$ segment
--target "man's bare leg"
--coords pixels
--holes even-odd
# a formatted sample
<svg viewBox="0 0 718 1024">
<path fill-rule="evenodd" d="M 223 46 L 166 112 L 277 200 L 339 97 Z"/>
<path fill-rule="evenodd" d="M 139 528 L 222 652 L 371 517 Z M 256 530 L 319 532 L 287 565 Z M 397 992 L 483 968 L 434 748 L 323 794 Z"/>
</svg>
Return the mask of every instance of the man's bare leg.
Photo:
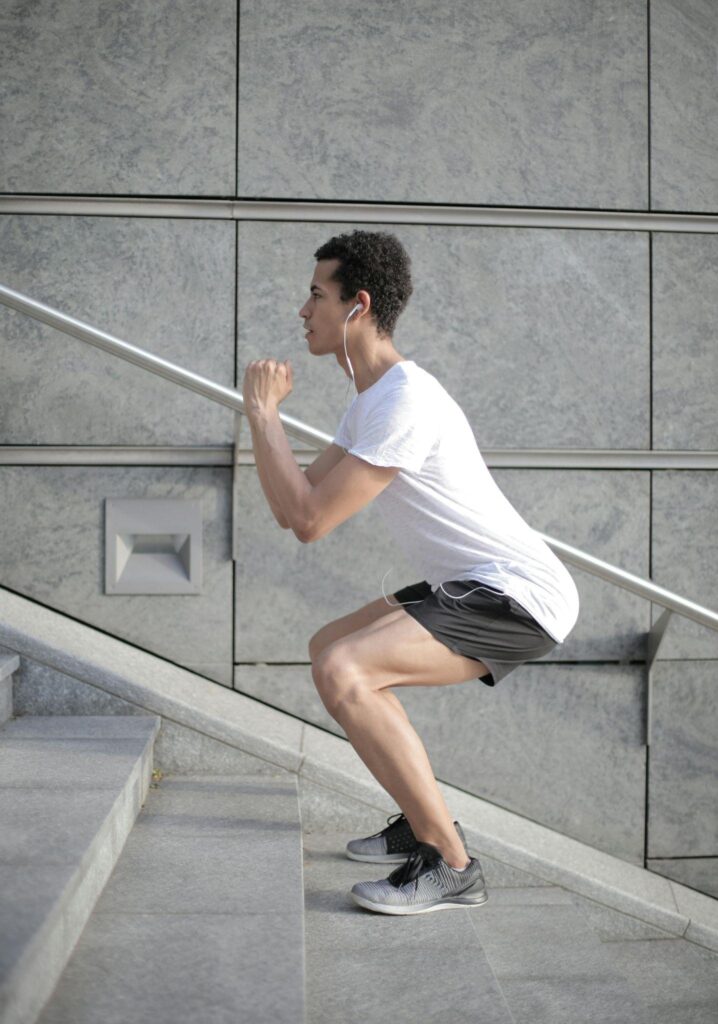
<svg viewBox="0 0 718 1024">
<path fill-rule="evenodd" d="M 325 672 L 312 669 L 325 706 L 341 725 L 359 755 L 372 773 L 402 809 L 417 839 L 437 846 L 445 860 L 454 867 L 461 868 L 467 864 L 466 852 L 458 836 L 451 816 L 437 784 L 425 749 L 396 694 L 388 687 L 370 690 L 369 695 L 374 698 L 373 711 L 358 714 L 349 707 L 340 718 L 333 710 L 333 701 L 324 698 L 319 680 Z M 383 628 L 383 618 L 395 610 L 379 598 L 355 612 L 328 624 L 314 635 L 309 644 L 309 655 L 315 667 L 323 651 L 337 641 L 361 630 L 363 635 Z M 450 655 L 454 672 L 460 660 L 468 670 L 463 679 L 473 678 L 480 674 L 481 664 L 461 658 L 432 638 L 433 654 Z M 400 619 L 411 619 L 405 614 Z"/>
<path fill-rule="evenodd" d="M 470 862 L 458 835 L 450 813 L 436 781 L 424 746 L 397 698 L 385 690 L 368 691 L 359 701 L 343 703 L 333 715 L 342 727 L 355 750 L 372 773 L 402 809 L 417 839 L 432 844 L 438 848 L 446 862 L 455 868 L 462 869 Z"/>
</svg>

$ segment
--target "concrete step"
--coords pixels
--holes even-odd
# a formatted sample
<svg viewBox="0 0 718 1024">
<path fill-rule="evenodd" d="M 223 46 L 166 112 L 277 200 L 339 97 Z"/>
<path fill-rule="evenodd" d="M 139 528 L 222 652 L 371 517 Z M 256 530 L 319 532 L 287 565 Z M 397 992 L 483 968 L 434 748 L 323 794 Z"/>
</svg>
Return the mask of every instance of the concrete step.
<svg viewBox="0 0 718 1024">
<path fill-rule="evenodd" d="M 226 1024 L 237 1021 L 296 1024 L 304 1022 L 304 920 L 301 829 L 296 777 L 189 773 L 163 776 L 151 791 L 123 851 L 64 972 L 40 1018 L 40 1024 L 198 1024 Z"/>
<path fill-rule="evenodd" d="M 480 906 L 398 918 L 365 910 L 352 903 L 349 890 L 355 881 L 385 878 L 391 867 L 346 859 L 344 848 L 352 834 L 343 829 L 304 833 L 308 1018 L 312 1024 L 389 1024 L 396 1021 L 449 1021 L 454 1024 L 597 1024 L 648 1024 L 647 1005 L 605 947 L 567 890 L 479 854 L 487 882 L 489 901 Z"/>
<path fill-rule="evenodd" d="M 58 716 L 24 716 L 7 721 L 0 730 L 0 1022 L 4 1024 L 30 1024 L 37 1016 L 58 979 L 117 860 L 148 791 L 152 768 L 152 747 L 160 720 L 155 716 L 132 717 Z"/>
<path fill-rule="evenodd" d="M 607 941 L 604 945 L 617 967 L 639 995 L 647 1008 L 649 1024 L 714 1024 L 718 1019 L 718 954 L 691 942 L 670 937 L 662 940 Z"/>
<path fill-rule="evenodd" d="M 0 726 L 13 717 L 13 673 L 19 669 L 20 661 L 19 655 L 0 652 Z"/>
</svg>

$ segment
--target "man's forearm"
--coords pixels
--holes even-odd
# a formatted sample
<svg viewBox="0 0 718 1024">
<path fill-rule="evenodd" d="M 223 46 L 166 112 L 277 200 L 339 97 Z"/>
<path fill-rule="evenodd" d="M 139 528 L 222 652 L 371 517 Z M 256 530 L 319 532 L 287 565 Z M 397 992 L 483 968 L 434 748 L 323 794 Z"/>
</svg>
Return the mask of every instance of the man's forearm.
<svg viewBox="0 0 718 1024">
<path fill-rule="evenodd" d="M 312 490 L 312 486 L 296 461 L 276 408 L 270 408 L 248 414 L 252 435 L 255 460 L 262 485 L 269 503 L 276 515 L 276 506 L 297 536 L 301 536 L 307 525 L 308 500 Z"/>
<path fill-rule="evenodd" d="M 250 423 L 253 445 L 253 449 L 255 452 L 255 463 L 262 488 L 268 503 L 277 521 L 283 528 L 288 525 L 288 521 L 281 508 L 279 502 L 274 493 L 267 473 L 261 460 L 257 458 L 256 453 L 258 446 L 258 442 L 255 436 L 255 428 Z"/>
</svg>

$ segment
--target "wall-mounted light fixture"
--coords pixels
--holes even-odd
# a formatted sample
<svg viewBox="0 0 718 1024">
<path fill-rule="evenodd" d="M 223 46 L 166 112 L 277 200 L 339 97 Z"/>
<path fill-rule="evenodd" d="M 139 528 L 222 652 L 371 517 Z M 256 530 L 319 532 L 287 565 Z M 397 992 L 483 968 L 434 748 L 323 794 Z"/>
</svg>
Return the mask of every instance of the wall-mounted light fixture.
<svg viewBox="0 0 718 1024">
<path fill-rule="evenodd" d="M 170 499 L 120 499 L 106 498 L 105 503 L 105 594 L 200 594 L 202 574 L 202 513 L 200 500 Z"/>
</svg>

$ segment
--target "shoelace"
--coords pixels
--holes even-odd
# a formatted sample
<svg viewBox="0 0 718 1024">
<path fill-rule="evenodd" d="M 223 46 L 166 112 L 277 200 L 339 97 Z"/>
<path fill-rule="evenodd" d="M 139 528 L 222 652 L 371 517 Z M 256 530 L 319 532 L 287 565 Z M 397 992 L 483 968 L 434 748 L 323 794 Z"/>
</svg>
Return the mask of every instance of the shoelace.
<svg viewBox="0 0 718 1024">
<path fill-rule="evenodd" d="M 411 853 L 407 860 L 388 875 L 387 882 L 398 888 L 415 879 L 423 872 L 426 867 L 433 868 L 441 858 L 440 852 L 435 846 L 419 841 L 416 850 Z"/>
<path fill-rule="evenodd" d="M 393 824 L 397 820 L 405 817 L 403 812 L 399 812 L 387 818 L 388 825 Z M 372 838 L 377 837 L 383 834 L 387 829 L 381 829 L 376 833 L 366 838 Z"/>
</svg>

